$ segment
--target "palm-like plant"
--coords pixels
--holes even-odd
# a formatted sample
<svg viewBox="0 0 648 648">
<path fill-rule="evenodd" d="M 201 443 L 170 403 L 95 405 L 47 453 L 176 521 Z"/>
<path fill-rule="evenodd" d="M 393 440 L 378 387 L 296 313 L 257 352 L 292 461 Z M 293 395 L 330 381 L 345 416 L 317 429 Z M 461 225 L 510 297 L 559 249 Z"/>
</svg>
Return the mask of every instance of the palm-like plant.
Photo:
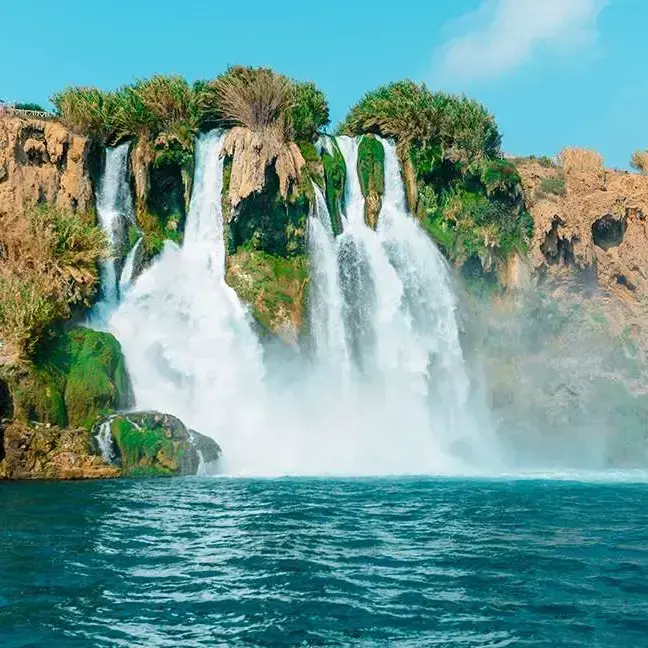
<svg viewBox="0 0 648 648">
<path fill-rule="evenodd" d="M 51 100 L 55 107 L 59 119 L 72 131 L 104 141 L 108 138 L 113 127 L 113 121 L 116 96 L 112 93 L 105 93 L 95 88 L 83 87 L 70 87 L 52 96 Z"/>
</svg>

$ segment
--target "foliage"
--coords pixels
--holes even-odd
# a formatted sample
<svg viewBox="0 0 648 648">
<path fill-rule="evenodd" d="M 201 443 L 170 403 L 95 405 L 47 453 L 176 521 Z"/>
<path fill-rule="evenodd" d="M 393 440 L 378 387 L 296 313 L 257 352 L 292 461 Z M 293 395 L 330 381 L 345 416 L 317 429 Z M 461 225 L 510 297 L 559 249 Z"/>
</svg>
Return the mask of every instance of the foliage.
<svg viewBox="0 0 648 648">
<path fill-rule="evenodd" d="M 241 298 L 250 304 L 255 319 L 265 331 L 280 333 L 289 327 L 296 331 L 301 330 L 306 304 L 306 290 L 308 282 L 308 259 L 306 255 L 294 256 L 287 258 L 254 250 L 242 250 L 229 257 L 227 272 L 227 281 L 236 291 Z"/>
<path fill-rule="evenodd" d="M 364 136 L 361 141 L 358 148 L 358 156 L 357 169 L 363 195 L 366 197 L 372 192 L 382 195 L 384 192 L 384 163 L 385 155 L 382 143 L 373 136 Z"/>
<path fill-rule="evenodd" d="M 103 233 L 92 221 L 89 215 L 67 212 L 48 206 L 40 206 L 19 215 L 6 217 L 0 230 L 0 338 L 16 347 L 20 353 L 29 355 L 50 326 L 57 320 L 70 318 L 73 306 L 81 305 L 88 306 L 97 289 L 98 281 L 98 261 L 107 253 L 107 242 Z"/>
<path fill-rule="evenodd" d="M 401 145 L 417 142 L 422 147 L 434 146 L 438 151 L 441 159 L 467 164 L 480 159 L 498 156 L 501 138 L 494 120 L 481 104 L 473 100 L 439 92 L 432 93 L 425 84 L 419 85 L 407 80 L 386 85 L 367 94 L 353 107 L 340 127 L 340 132 L 351 135 L 371 133 L 394 139 Z"/>
<path fill-rule="evenodd" d="M 114 127 L 113 121 L 115 108 L 115 94 L 103 92 L 97 88 L 85 87 L 70 87 L 51 96 L 51 101 L 54 105 L 58 116 L 64 125 L 74 132 L 98 139 L 103 142 L 108 139 Z"/>
<path fill-rule="evenodd" d="M 346 182 L 346 175 L 347 171 L 344 159 L 335 141 L 330 139 L 331 143 L 332 155 L 325 149 L 322 154 L 322 159 L 325 181 L 325 194 L 328 208 L 332 223 L 333 230 L 335 235 L 339 235 L 342 230 L 341 214 L 344 208 L 344 201 Z"/>
<path fill-rule="evenodd" d="M 133 477 L 168 476 L 174 474 L 171 469 L 156 462 L 157 456 L 161 453 L 169 457 L 174 455 L 174 443 L 166 437 L 164 428 L 160 426 L 137 426 L 126 417 L 118 417 L 111 422 L 111 430 L 120 454 L 122 475 Z"/>
<path fill-rule="evenodd" d="M 275 173 L 270 173 L 263 190 L 253 194 L 240 204 L 237 217 L 229 226 L 229 240 L 230 252 L 234 252 L 241 247 L 250 250 L 264 251 L 269 254 L 285 257 L 304 254 L 306 250 L 306 228 L 310 205 L 306 194 L 298 193 L 286 201 L 280 196 L 278 179 Z"/>
<path fill-rule="evenodd" d="M 293 138 L 298 142 L 312 142 L 315 138 L 317 133 L 330 124 L 329 106 L 324 93 L 311 82 L 293 82 L 292 97 L 292 103 L 289 114 Z"/>
<path fill-rule="evenodd" d="M 544 197 L 548 195 L 554 195 L 564 197 L 566 193 L 565 177 L 561 176 L 554 177 L 547 177 L 542 179 L 537 191 L 537 197 Z"/>
<path fill-rule="evenodd" d="M 442 246 L 451 260 L 460 265 L 472 257 L 478 257 L 488 265 L 525 246 L 532 227 L 530 216 L 524 209 L 520 176 L 515 166 L 500 155 L 501 138 L 494 118 L 481 104 L 468 98 L 431 91 L 425 86 L 407 80 L 389 84 L 369 93 L 352 109 L 340 128 L 341 132 L 356 136 L 368 133 L 394 139 L 412 189 L 410 202 L 428 233 Z M 362 184 L 368 177 L 368 164 L 359 165 Z"/>
<path fill-rule="evenodd" d="M 21 110 L 25 110 L 41 112 L 47 112 L 40 104 L 27 102 L 22 102 L 24 103 L 19 103 L 15 104 L 15 108 Z"/>
<path fill-rule="evenodd" d="M 637 171 L 644 174 L 648 173 L 648 151 L 636 151 L 632 154 L 631 161 L 631 167 Z"/>
<path fill-rule="evenodd" d="M 119 343 L 112 335 L 84 328 L 75 328 L 60 331 L 39 345 L 32 361 L 24 363 L 20 371 L 9 377 L 16 418 L 66 426 L 90 428 L 98 417 L 129 405 L 131 401 L 130 383 Z"/>
<path fill-rule="evenodd" d="M 230 68 L 209 84 L 209 90 L 205 89 L 202 99 L 204 103 L 206 97 L 213 98 L 213 104 L 218 106 L 221 123 L 226 126 L 241 126 L 253 131 L 264 131 L 270 128 L 277 129 L 283 141 L 290 140 L 289 124 L 287 114 L 292 104 L 292 87 L 289 79 L 267 68 L 257 68 L 236 66 Z"/>
</svg>

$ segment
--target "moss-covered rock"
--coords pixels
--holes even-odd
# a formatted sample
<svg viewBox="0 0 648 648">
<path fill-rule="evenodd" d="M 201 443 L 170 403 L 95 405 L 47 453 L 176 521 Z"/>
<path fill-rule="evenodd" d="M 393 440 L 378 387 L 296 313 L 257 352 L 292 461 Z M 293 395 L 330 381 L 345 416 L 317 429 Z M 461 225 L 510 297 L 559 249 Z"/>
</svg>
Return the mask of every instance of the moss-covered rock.
<svg viewBox="0 0 648 648">
<path fill-rule="evenodd" d="M 120 468 L 122 477 L 148 477 L 190 475 L 196 474 L 202 460 L 207 463 L 215 462 L 220 456 L 221 450 L 217 443 L 211 439 L 192 430 L 188 430 L 180 420 L 170 415 L 156 412 L 141 412 L 113 416 L 98 423 L 95 427 L 95 435 L 104 423 L 109 423 L 115 454 L 115 462 Z"/>
<path fill-rule="evenodd" d="M 97 479 L 117 477 L 120 471 L 115 467 L 108 465 L 95 450 L 89 431 L 85 429 L 69 429 L 47 424 L 29 423 L 17 421 L 7 422 L 0 421 L 0 479 Z"/>
<path fill-rule="evenodd" d="M 384 161 L 385 157 L 383 145 L 374 135 L 367 135 L 362 138 L 358 148 L 357 170 L 362 192 L 365 198 L 365 221 L 369 227 L 376 228 L 379 214 L 382 206 L 382 197 L 384 193 Z"/>
<path fill-rule="evenodd" d="M 111 334 L 84 328 L 75 328 L 61 331 L 40 347 L 33 361 L 4 371 L 1 377 L 8 386 L 11 396 L 14 418 L 20 421 L 35 421 L 65 427 L 69 426 L 90 429 L 97 418 L 132 405 L 132 395 L 129 378 L 119 343 Z"/>
<path fill-rule="evenodd" d="M 307 251 L 306 234 L 310 203 L 307 190 L 297 191 L 284 201 L 279 189 L 279 180 L 275 172 L 270 169 L 263 190 L 248 197 L 239 203 L 229 223 L 227 240 L 230 253 L 242 247 L 284 257 L 303 254 Z"/>
<path fill-rule="evenodd" d="M 308 259 L 306 255 L 301 255 L 284 258 L 261 251 L 249 250 L 242 250 L 228 257 L 226 281 L 251 308 L 254 318 L 266 332 L 274 333 L 290 344 L 296 345 L 300 335 L 305 316 L 308 279 Z"/>
<path fill-rule="evenodd" d="M 322 160 L 326 189 L 325 194 L 328 208 L 331 218 L 333 230 L 336 236 L 342 232 L 342 222 L 341 215 L 344 209 L 344 202 L 347 170 L 344 159 L 334 139 L 329 139 L 331 154 L 328 149 L 322 152 Z"/>
</svg>

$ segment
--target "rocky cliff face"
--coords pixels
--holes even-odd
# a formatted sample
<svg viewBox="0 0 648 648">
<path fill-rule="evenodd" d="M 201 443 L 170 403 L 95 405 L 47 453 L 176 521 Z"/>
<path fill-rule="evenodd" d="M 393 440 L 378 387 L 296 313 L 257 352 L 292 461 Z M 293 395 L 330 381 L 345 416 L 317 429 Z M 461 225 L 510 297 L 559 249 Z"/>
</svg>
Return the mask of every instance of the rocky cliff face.
<svg viewBox="0 0 648 648">
<path fill-rule="evenodd" d="M 91 145 L 87 138 L 73 134 L 57 122 L 3 116 L 0 120 L 0 215 L 18 212 L 26 206 L 41 203 L 48 203 L 64 209 L 75 211 L 86 211 L 94 205 L 89 161 Z"/>
<path fill-rule="evenodd" d="M 542 287 L 559 298 L 596 299 L 604 309 L 613 327 L 619 332 L 626 327 L 648 347 L 648 180 L 648 176 L 604 169 L 598 156 L 592 152 L 576 151 L 577 160 L 567 152 L 560 167 L 531 160 L 518 165 L 525 193 L 535 223 L 534 238 L 526 261 L 518 257 L 512 259 L 507 272 L 508 284 L 521 285 L 532 275 Z"/>
</svg>

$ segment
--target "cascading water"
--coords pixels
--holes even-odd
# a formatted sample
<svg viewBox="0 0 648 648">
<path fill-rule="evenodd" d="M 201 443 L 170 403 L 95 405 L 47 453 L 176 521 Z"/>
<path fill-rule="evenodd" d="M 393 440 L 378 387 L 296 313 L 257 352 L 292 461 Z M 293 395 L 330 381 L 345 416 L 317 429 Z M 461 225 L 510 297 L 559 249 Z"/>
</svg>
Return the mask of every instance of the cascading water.
<svg viewBox="0 0 648 648">
<path fill-rule="evenodd" d="M 126 257 L 122 270 L 119 283 L 119 292 L 121 296 L 129 289 L 133 280 L 135 269 L 140 253 L 141 246 L 144 238 L 140 236 Z"/>
<path fill-rule="evenodd" d="M 126 143 L 113 148 L 105 148 L 105 165 L 99 188 L 97 199 L 97 210 L 100 224 L 108 239 L 111 249 L 111 256 L 100 264 L 101 292 L 101 300 L 96 307 L 95 318 L 104 319 L 110 311 L 117 306 L 119 299 L 118 270 L 119 261 L 115 253 L 117 247 L 121 244 L 125 230 L 125 219 L 132 219 L 132 203 L 128 178 L 128 162 L 129 144 Z"/>
<path fill-rule="evenodd" d="M 456 455 L 475 457 L 459 446 L 465 437 L 461 409 L 466 407 L 466 382 L 454 313 L 455 305 L 447 270 L 438 252 L 405 209 L 397 160 L 387 143 L 386 194 L 377 232 L 364 222 L 364 201 L 356 172 L 358 143 L 350 138 L 337 139 L 348 168 L 343 234 L 335 239 L 323 194 L 315 187 L 315 207 L 309 221 L 309 244 L 311 263 L 310 311 L 313 356 L 306 362 L 283 362 L 266 376 L 262 348 L 251 327 L 246 309 L 225 281 L 225 253 L 221 204 L 224 135 L 215 131 L 197 140 L 194 185 L 182 249 L 169 241 L 159 258 L 132 283 L 110 321 L 110 329 L 122 343 L 139 409 L 155 409 L 175 414 L 190 427 L 215 437 L 224 449 L 225 471 L 236 474 L 376 474 L 455 472 L 466 468 Z"/>
<path fill-rule="evenodd" d="M 309 244 L 311 263 L 311 281 L 309 294 L 311 334 L 316 361 L 320 366 L 325 365 L 339 372 L 344 378 L 348 377 L 349 367 L 349 354 L 342 316 L 342 302 L 336 246 L 330 216 L 325 198 L 317 185 L 313 184 L 315 195 L 315 205 L 309 221 Z"/>
<path fill-rule="evenodd" d="M 223 161 L 220 155 L 224 139 L 222 132 L 214 131 L 197 140 L 195 178 L 182 249 L 169 241 L 158 259 L 140 275 L 111 319 L 110 328 L 120 341 L 125 354 L 138 408 L 163 410 L 177 416 L 189 426 L 217 438 L 225 450 L 231 471 L 242 472 L 255 470 L 251 446 L 262 453 L 256 433 L 263 427 L 263 369 L 260 346 L 250 327 L 246 311 L 233 290 L 224 283 L 225 263 L 221 201 Z"/>
<path fill-rule="evenodd" d="M 106 463 L 111 464 L 115 459 L 115 454 L 112 437 L 111 428 L 111 421 L 109 418 L 100 425 L 96 436 L 96 440 L 102 457 Z"/>
<path fill-rule="evenodd" d="M 465 457 L 492 464 L 497 459 L 496 444 L 492 436 L 488 434 L 488 421 L 482 421 L 479 428 L 469 412 L 469 380 L 465 369 L 456 316 L 457 305 L 447 264 L 437 247 L 408 213 L 398 157 L 394 143 L 381 140 L 385 153 L 385 188 L 382 208 L 378 218 L 377 234 L 403 286 L 402 308 L 407 313 L 411 335 L 416 339 L 417 354 L 427 359 L 426 382 L 427 397 L 444 447 L 451 448 Z"/>
</svg>

